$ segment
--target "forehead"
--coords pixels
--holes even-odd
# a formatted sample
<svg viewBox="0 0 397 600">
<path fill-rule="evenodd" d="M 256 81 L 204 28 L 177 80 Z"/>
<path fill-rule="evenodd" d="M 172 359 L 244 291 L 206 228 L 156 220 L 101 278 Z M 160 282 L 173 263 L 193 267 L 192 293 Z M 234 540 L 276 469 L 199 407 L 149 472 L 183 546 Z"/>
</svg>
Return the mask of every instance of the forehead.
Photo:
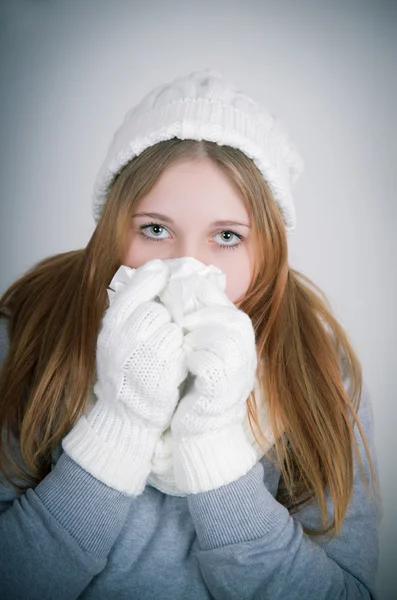
<svg viewBox="0 0 397 600">
<path fill-rule="evenodd" d="M 233 181 L 221 168 L 208 158 L 190 159 L 179 160 L 165 169 L 147 195 L 139 202 L 139 209 L 155 210 L 161 207 L 162 213 L 166 210 L 176 211 L 187 207 L 196 212 L 221 211 L 236 212 L 242 216 L 248 215 L 243 198 Z M 230 215 L 222 215 L 219 219 L 230 217 Z"/>
</svg>

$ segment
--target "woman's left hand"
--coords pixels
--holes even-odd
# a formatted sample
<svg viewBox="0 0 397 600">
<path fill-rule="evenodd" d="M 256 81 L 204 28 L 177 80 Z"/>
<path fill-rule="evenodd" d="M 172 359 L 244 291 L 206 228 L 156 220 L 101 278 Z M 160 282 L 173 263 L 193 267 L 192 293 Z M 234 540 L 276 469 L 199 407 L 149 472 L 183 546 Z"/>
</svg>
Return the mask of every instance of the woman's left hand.
<svg viewBox="0 0 397 600">
<path fill-rule="evenodd" d="M 189 375 L 184 395 L 179 402 L 171 422 L 173 445 L 175 479 L 179 489 L 187 493 L 196 493 L 211 490 L 231 482 L 246 474 L 257 461 L 256 453 L 247 439 L 243 429 L 243 421 L 247 412 L 246 402 L 255 384 L 257 361 L 255 334 L 251 320 L 247 314 L 235 307 L 223 291 L 212 282 L 204 281 L 195 294 L 203 307 L 184 317 L 180 325 L 187 331 L 184 346 L 186 350 Z"/>
</svg>

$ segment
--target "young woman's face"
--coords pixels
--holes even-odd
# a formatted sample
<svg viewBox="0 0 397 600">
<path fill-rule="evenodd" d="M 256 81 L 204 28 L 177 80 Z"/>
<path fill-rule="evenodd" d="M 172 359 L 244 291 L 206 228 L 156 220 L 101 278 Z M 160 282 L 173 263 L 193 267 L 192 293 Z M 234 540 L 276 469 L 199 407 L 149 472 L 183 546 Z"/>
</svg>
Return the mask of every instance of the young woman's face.
<svg viewBox="0 0 397 600">
<path fill-rule="evenodd" d="M 207 265 L 215 265 L 226 273 L 226 292 L 230 300 L 234 303 L 243 296 L 249 285 L 253 267 L 253 254 L 250 219 L 241 197 L 225 173 L 209 159 L 185 160 L 172 165 L 165 170 L 149 193 L 140 201 L 132 218 L 129 237 L 123 261 L 129 267 L 136 268 L 155 258 L 164 259 L 187 257 L 193 257 Z"/>
</svg>

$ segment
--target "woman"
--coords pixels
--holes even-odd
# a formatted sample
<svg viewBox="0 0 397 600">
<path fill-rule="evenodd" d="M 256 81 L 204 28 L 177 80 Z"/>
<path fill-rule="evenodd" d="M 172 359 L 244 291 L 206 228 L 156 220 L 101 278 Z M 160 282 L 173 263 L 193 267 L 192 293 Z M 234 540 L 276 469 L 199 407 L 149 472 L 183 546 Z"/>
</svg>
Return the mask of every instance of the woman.
<svg viewBox="0 0 397 600">
<path fill-rule="evenodd" d="M 10 286 L 1 299 L 4 358 L 0 381 L 2 442 L 1 553 L 0 597 L 8 598 L 273 598 L 373 598 L 377 564 L 379 507 L 371 402 L 363 382 L 359 360 L 318 287 L 288 265 L 287 235 L 296 225 L 291 187 L 304 167 L 279 121 L 212 70 L 204 70 L 156 88 L 128 113 L 113 139 L 95 186 L 94 210 L 97 226 L 87 248 L 47 258 Z"/>
</svg>

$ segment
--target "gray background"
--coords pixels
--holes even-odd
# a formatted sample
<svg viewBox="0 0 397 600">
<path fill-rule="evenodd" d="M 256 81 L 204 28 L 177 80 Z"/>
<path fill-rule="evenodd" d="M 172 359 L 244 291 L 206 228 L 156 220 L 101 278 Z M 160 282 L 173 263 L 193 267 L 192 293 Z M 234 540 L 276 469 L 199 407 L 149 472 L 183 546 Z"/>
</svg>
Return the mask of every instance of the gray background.
<svg viewBox="0 0 397 600">
<path fill-rule="evenodd" d="M 290 262 L 322 288 L 360 356 L 374 405 L 376 441 L 385 512 L 380 528 L 379 598 L 395 598 L 396 578 L 396 422 L 395 348 L 396 328 L 396 237 L 392 233 L 396 225 L 396 115 L 397 1 L 338 1 L 248 0 L 233 2 L 201 0 L 197 2 L 172 1 L 2 0 L 0 4 L 1 158 L 0 199 L 0 294 L 31 265 L 49 255 L 85 246 L 95 227 L 90 208 L 93 183 L 113 134 L 129 107 L 156 85 L 203 67 L 215 68 L 285 121 L 307 167 L 295 191 L 298 224 L 290 239 Z"/>
</svg>

